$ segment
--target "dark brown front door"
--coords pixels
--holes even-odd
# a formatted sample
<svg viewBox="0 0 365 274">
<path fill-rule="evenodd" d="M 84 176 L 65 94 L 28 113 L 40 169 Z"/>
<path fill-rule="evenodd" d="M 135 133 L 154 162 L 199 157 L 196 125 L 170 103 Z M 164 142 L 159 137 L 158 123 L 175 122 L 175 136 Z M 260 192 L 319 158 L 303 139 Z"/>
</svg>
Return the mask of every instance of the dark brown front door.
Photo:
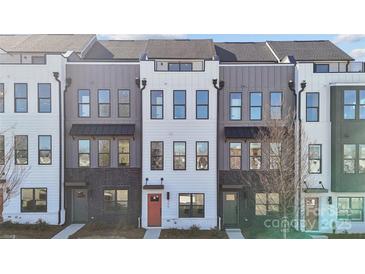
<svg viewBox="0 0 365 274">
<path fill-rule="evenodd" d="M 153 227 L 160 227 L 161 225 L 161 194 L 148 194 L 148 226 Z"/>
<path fill-rule="evenodd" d="M 305 201 L 305 229 L 309 231 L 317 231 L 319 228 L 319 198 L 306 198 Z"/>
</svg>

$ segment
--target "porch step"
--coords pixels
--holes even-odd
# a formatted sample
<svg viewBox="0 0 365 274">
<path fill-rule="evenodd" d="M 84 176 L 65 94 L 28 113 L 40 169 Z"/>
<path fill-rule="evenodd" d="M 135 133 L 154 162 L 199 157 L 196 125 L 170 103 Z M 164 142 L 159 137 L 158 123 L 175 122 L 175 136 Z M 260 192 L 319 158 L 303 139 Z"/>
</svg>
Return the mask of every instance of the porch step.
<svg viewBox="0 0 365 274">
<path fill-rule="evenodd" d="M 162 230 L 157 228 L 153 228 L 151 229 L 146 229 L 145 236 L 144 234 L 144 239 L 159 239 L 161 231 Z"/>
<path fill-rule="evenodd" d="M 227 234 L 229 239 L 245 239 L 240 229 L 225 229 L 225 230 Z"/>
<path fill-rule="evenodd" d="M 72 235 L 78 231 L 83 227 L 86 225 L 84 224 L 71 224 L 54 236 L 52 239 L 67 239 Z"/>
</svg>

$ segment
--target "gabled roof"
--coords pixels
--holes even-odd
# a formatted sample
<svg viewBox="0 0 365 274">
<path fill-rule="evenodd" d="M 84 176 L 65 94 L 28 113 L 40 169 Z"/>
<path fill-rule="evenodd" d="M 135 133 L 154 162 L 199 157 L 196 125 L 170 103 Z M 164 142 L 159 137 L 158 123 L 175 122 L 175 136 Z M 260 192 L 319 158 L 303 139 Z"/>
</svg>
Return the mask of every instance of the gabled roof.
<svg viewBox="0 0 365 274">
<path fill-rule="evenodd" d="M 63 53 L 69 51 L 73 51 L 79 54 L 91 41 L 91 40 L 95 39 L 95 35 L 89 34 L 37 34 L 35 35 L 0 35 L 0 48 L 8 52 L 26 52 L 33 53 L 31 52 L 54 53 Z"/>
<path fill-rule="evenodd" d="M 225 42 L 221 43 L 215 43 L 215 48 L 221 62 L 276 62 L 277 60 L 271 52 L 269 48 L 267 47 L 265 42 Z"/>
<path fill-rule="evenodd" d="M 139 60 L 141 56 L 145 51 L 146 46 L 147 42 L 146 40 L 101 40 L 100 43 L 103 46 L 112 54 L 112 58 L 114 59 L 118 59 Z M 91 55 L 87 58 L 92 57 Z"/>
<path fill-rule="evenodd" d="M 351 61 L 354 59 L 338 47 L 328 40 L 316 40 L 314 41 L 269 41 L 267 42 L 274 52 L 277 57 L 281 60 L 287 56 L 292 56 L 298 61 Z"/>
</svg>

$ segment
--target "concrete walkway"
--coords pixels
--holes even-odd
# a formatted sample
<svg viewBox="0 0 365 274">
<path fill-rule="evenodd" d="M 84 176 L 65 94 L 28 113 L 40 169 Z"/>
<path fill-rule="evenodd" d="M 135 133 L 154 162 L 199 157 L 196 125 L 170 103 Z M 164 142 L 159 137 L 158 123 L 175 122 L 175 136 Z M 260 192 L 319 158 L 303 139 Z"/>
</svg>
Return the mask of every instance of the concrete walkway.
<svg viewBox="0 0 365 274">
<path fill-rule="evenodd" d="M 54 236 L 52 239 L 68 239 L 69 237 L 70 236 L 80 230 L 86 224 L 71 224 Z"/>
<path fill-rule="evenodd" d="M 240 229 L 227 229 L 225 230 L 227 234 L 229 239 L 244 239 L 243 235 L 242 234 Z"/>
<path fill-rule="evenodd" d="M 144 239 L 159 239 L 160 233 L 161 233 L 161 229 L 155 228 L 149 228 L 151 229 L 146 229 L 145 236 L 144 234 Z"/>
</svg>

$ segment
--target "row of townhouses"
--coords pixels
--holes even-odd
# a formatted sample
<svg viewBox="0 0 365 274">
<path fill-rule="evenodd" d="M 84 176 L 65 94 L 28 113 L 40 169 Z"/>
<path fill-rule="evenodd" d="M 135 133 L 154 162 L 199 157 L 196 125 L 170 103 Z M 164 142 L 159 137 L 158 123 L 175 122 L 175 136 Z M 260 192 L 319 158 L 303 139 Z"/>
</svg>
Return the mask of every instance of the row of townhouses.
<svg viewBox="0 0 365 274">
<path fill-rule="evenodd" d="M 0 39 L 0 165 L 5 163 L 8 150 L 13 150 L 11 162 L 25 170 L 18 191 L 6 199 L 7 188 L 0 193 L 0 214 L 4 221 L 31 223 L 41 219 L 51 224 L 77 223 L 96 220 L 125 222 L 134 226 L 172 228 L 188 228 L 194 225 L 204 228 L 244 226 L 259 217 L 270 215 L 278 209 L 280 198 L 274 193 L 251 192 L 243 178 L 255 178 L 250 175 L 258 169 L 270 169 L 269 159 L 262 154 L 267 144 L 260 143 L 255 132 L 286 116 L 290 110 L 297 109 L 296 127 L 306 133 L 307 144 L 300 138 L 296 146 L 304 146 L 298 151 L 309 151 L 308 168 L 297 172 L 309 173 L 298 194 L 300 229 L 308 231 L 329 231 L 335 226 L 339 228 L 347 223 L 349 231 L 365 231 L 364 209 L 365 181 L 365 67 L 329 41 L 274 41 L 247 43 L 216 43 L 211 40 L 98 40 L 95 35 L 2 35 Z M 5 185 L 9 178 L 2 174 L 1 183 Z"/>
</svg>

